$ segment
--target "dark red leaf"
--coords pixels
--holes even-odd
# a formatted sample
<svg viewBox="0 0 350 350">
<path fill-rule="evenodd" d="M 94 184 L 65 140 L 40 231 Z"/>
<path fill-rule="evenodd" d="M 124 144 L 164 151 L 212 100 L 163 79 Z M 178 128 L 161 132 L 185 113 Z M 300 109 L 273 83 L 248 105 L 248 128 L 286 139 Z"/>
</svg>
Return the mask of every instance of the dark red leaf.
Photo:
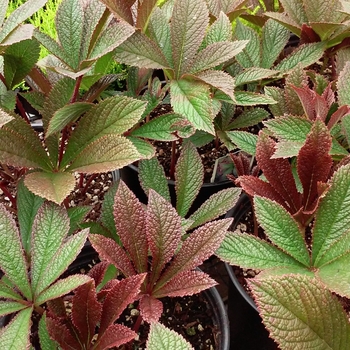
<svg viewBox="0 0 350 350">
<path fill-rule="evenodd" d="M 315 106 L 316 92 L 307 87 L 298 87 L 291 85 L 290 85 L 297 94 L 303 107 L 306 117 L 311 120 L 314 120 L 316 116 L 315 111 Z"/>
<path fill-rule="evenodd" d="M 95 286 L 98 286 L 102 281 L 107 268 L 108 268 L 109 264 L 107 261 L 103 261 L 92 267 L 88 274 L 91 278 L 93 278 L 95 282 Z"/>
<path fill-rule="evenodd" d="M 319 36 L 311 27 L 304 23 L 302 25 L 300 37 L 300 41 L 302 44 L 307 43 L 309 43 L 320 42 L 321 40 Z"/>
<path fill-rule="evenodd" d="M 161 301 L 154 297 L 146 294 L 141 297 L 139 306 L 140 308 L 141 315 L 145 321 L 149 323 L 156 322 L 159 320 L 163 311 L 163 305 Z"/>
<path fill-rule="evenodd" d="M 340 107 L 339 106 L 338 110 L 333 113 L 329 120 L 327 124 L 327 126 L 329 130 L 344 116 L 350 114 L 350 108 L 348 105 L 344 105 Z"/>
<path fill-rule="evenodd" d="M 47 302 L 47 308 L 50 314 L 51 314 L 57 318 L 65 318 L 66 316 L 66 308 L 64 302 L 62 298 L 57 298 Z"/>
<path fill-rule="evenodd" d="M 117 347 L 130 341 L 134 339 L 137 335 L 136 333 L 127 327 L 119 324 L 114 324 L 110 326 L 103 334 L 101 338 L 99 339 L 95 345 L 94 350 L 103 350 L 108 349 L 112 347 Z"/>
<path fill-rule="evenodd" d="M 250 175 L 250 159 L 245 155 L 242 152 L 237 155 L 235 154 L 230 154 L 232 160 L 236 168 L 237 172 L 237 176 L 248 175 Z"/>
</svg>

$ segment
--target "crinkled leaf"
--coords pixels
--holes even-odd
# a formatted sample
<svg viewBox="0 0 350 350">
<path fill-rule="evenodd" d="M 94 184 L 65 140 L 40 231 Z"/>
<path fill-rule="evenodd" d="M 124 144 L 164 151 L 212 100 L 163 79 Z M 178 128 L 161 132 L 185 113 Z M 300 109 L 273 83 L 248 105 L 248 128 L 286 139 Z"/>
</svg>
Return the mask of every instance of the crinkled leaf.
<svg viewBox="0 0 350 350">
<path fill-rule="evenodd" d="M 218 283 L 214 280 L 207 274 L 201 271 L 186 271 L 179 274 L 172 279 L 164 286 L 159 290 L 153 296 L 157 298 L 168 297 L 181 297 L 196 294 L 214 286 Z"/>
<path fill-rule="evenodd" d="M 205 0 L 199 0 L 194 3 L 192 0 L 184 0 L 175 2 L 172 14 L 171 25 L 171 36 L 172 50 L 175 74 L 175 78 L 179 79 L 184 73 L 188 72 L 189 67 L 191 66 L 199 48 L 205 36 L 205 32 L 209 23 L 209 13 Z"/>
<path fill-rule="evenodd" d="M 140 302 L 139 306 L 142 317 L 146 322 L 151 323 L 158 322 L 160 318 L 163 311 L 163 303 L 152 295 L 143 294 L 140 300 Z"/>
<path fill-rule="evenodd" d="M 197 196 L 203 183 L 204 170 L 201 157 L 192 143 L 186 142 L 182 149 L 175 168 L 175 180 L 176 202 L 176 209 L 180 216 L 185 217 L 193 202 Z"/>
<path fill-rule="evenodd" d="M 252 134 L 248 132 L 242 131 L 231 131 L 226 133 L 233 143 L 239 148 L 243 151 L 249 153 L 247 154 L 255 155 L 256 151 L 256 146 L 258 139 L 257 135 Z"/>
<path fill-rule="evenodd" d="M 163 325 L 159 323 L 151 323 L 150 331 L 147 342 L 147 350 L 194 350 L 194 348 L 180 335 L 174 331 L 167 328 Z"/>
<path fill-rule="evenodd" d="M 350 345 L 350 327 L 345 313 L 336 297 L 326 290 L 324 286 L 315 280 L 304 276 L 296 275 L 283 276 L 251 281 L 249 285 L 253 291 L 254 296 L 264 323 L 274 339 L 280 344 L 283 349 L 291 350 L 297 347 L 308 349 L 347 349 Z"/>
<path fill-rule="evenodd" d="M 127 139 L 132 142 L 132 143 L 136 149 L 139 153 L 139 159 L 148 159 L 152 158 L 155 154 L 155 150 L 151 143 L 145 140 L 138 138 L 130 136 L 128 136 Z M 130 161 L 129 165 L 131 163 Z"/>
<path fill-rule="evenodd" d="M 0 249 L 2 253 L 0 255 L 0 265 L 1 269 L 5 274 L 18 288 L 25 297 L 30 300 L 32 294 L 27 275 L 27 264 L 24 256 L 24 252 L 21 243 L 20 235 L 17 228 L 14 220 L 2 204 L 0 206 L 0 221 L 2 238 L 0 241 Z"/>
<path fill-rule="evenodd" d="M 75 178 L 73 174 L 60 172 L 40 172 L 36 171 L 30 173 L 25 176 L 24 183 L 30 191 L 39 196 L 52 201 L 59 204 L 74 190 L 75 184 Z"/>
<path fill-rule="evenodd" d="M 245 91 L 236 91 L 235 90 L 234 95 L 236 102 L 237 105 L 246 106 L 252 106 L 260 104 L 275 104 L 276 102 L 274 99 L 266 95 L 262 94 Z"/>
<path fill-rule="evenodd" d="M 181 218 L 173 206 L 166 200 L 160 196 L 157 192 L 150 190 L 145 224 L 148 244 L 152 257 L 152 266 L 151 283 L 154 283 L 159 277 L 164 267 L 172 258 L 181 241 L 182 230 L 181 229 Z"/>
<path fill-rule="evenodd" d="M 22 299 L 21 295 L 16 292 L 13 288 L 5 283 L 1 280 L 0 281 L 0 297 L 2 298 L 14 300 L 20 300 Z"/>
<path fill-rule="evenodd" d="M 137 334 L 129 328 L 125 326 L 118 324 L 114 324 L 109 326 L 99 339 L 97 349 L 105 349 L 113 347 L 117 347 L 130 341 L 137 338 Z"/>
<path fill-rule="evenodd" d="M 141 160 L 138 165 L 139 169 L 139 175 L 140 183 L 147 196 L 150 189 L 152 189 L 155 191 L 168 201 L 170 202 L 171 200 L 168 183 L 167 179 L 165 175 L 164 169 L 157 160 L 156 158 L 152 158 L 148 160 Z"/>
<path fill-rule="evenodd" d="M 145 232 L 145 224 L 146 226 L 145 217 L 146 215 L 141 203 L 132 191 L 127 187 L 125 183 L 121 181 L 119 184 L 118 189 L 116 193 L 114 205 L 114 214 L 115 222 L 118 234 L 123 244 L 123 246 L 129 253 L 135 267 L 138 272 L 142 272 L 147 271 L 147 263 L 148 251 L 147 238 Z"/>
<path fill-rule="evenodd" d="M 179 80 L 172 80 L 170 85 L 171 97 L 171 104 L 175 113 L 178 113 L 184 116 L 193 124 L 196 129 L 203 130 L 211 134 L 215 134 L 213 123 L 213 109 L 208 85 L 202 82 L 194 80 L 183 79 Z"/>
<path fill-rule="evenodd" d="M 257 125 L 265 119 L 266 119 L 270 116 L 269 112 L 262 108 L 257 107 L 253 109 L 248 109 L 238 116 L 225 128 L 226 130 L 239 129 Z"/>
<path fill-rule="evenodd" d="M 227 188 L 229 189 L 224 189 L 214 194 L 207 200 L 202 204 L 200 208 L 195 211 L 189 218 L 189 219 L 194 221 L 189 228 L 192 229 L 201 225 L 209 221 L 213 220 L 226 213 L 229 209 L 233 208 L 239 198 L 241 193 L 241 189 L 237 188 Z"/>
<path fill-rule="evenodd" d="M 230 41 L 232 38 L 232 29 L 230 21 L 226 14 L 222 13 L 221 11 L 218 17 L 213 23 L 208 30 L 205 37 L 204 41 L 206 45 L 207 46 L 214 43 L 224 41 Z"/>
<path fill-rule="evenodd" d="M 27 349 L 30 345 L 30 339 L 29 339 L 31 323 L 32 308 L 27 308 L 17 314 L 6 327 L 3 327 L 0 332 L 0 338 L 1 346 L 5 349 Z"/>
<path fill-rule="evenodd" d="M 267 69 L 255 67 L 251 67 L 246 69 L 237 75 L 236 74 L 235 81 L 235 85 L 238 86 L 253 82 L 272 77 L 278 73 L 274 70 Z"/>
</svg>

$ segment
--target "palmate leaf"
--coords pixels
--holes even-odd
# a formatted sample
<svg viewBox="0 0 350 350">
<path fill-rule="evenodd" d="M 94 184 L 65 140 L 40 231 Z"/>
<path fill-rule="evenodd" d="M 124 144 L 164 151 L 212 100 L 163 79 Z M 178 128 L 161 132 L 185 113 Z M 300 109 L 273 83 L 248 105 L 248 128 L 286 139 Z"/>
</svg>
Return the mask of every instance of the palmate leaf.
<svg viewBox="0 0 350 350">
<path fill-rule="evenodd" d="M 2 233 L 3 237 L 0 243 L 0 248 L 3 253 L 0 256 L 0 265 L 1 269 L 11 281 L 21 292 L 28 300 L 31 300 L 32 294 L 27 275 L 27 264 L 25 260 L 23 249 L 22 250 L 20 235 L 16 226 L 15 221 L 3 205 L 0 205 L 0 221 L 2 229 Z"/>
<path fill-rule="evenodd" d="M 191 66 L 199 48 L 205 36 L 206 29 L 209 23 L 209 12 L 205 0 L 199 0 L 194 3 L 190 0 L 185 0 L 181 1 L 176 1 L 173 8 L 171 24 L 171 41 L 175 75 L 175 79 L 179 79 L 182 75 L 184 73 L 188 71 L 189 66 Z"/>
<path fill-rule="evenodd" d="M 147 239 L 152 258 L 152 266 L 151 283 L 152 285 L 159 277 L 166 264 L 173 258 L 174 254 L 180 243 L 182 234 L 181 223 L 181 218 L 173 206 L 166 200 L 153 190 L 149 190 L 149 199 L 146 216 L 146 231 Z"/>
<path fill-rule="evenodd" d="M 157 160 L 156 158 L 152 158 L 147 160 L 141 160 L 138 165 L 139 171 L 139 175 L 140 183 L 144 191 L 148 197 L 149 190 L 152 189 L 162 196 L 165 199 L 170 202 L 171 200 L 168 183 L 164 170 L 164 169 Z"/>
<path fill-rule="evenodd" d="M 188 119 L 193 124 L 196 129 L 203 130 L 211 134 L 215 134 L 213 123 L 213 111 L 212 102 L 210 96 L 209 86 L 207 84 L 194 80 L 183 79 L 179 80 L 172 80 L 170 84 L 171 98 L 171 104 L 175 113 L 179 113 Z"/>
<path fill-rule="evenodd" d="M 49 172 L 33 171 L 25 176 L 24 183 L 29 190 L 38 196 L 45 198 L 54 202 L 54 203 L 61 204 L 62 202 L 74 189 L 76 182 L 74 175 L 69 173 L 61 172 Z"/>
<path fill-rule="evenodd" d="M 29 337 L 30 333 L 31 321 L 32 308 L 27 308 L 17 314 L 11 322 L 5 327 L 1 329 L 0 334 L 0 341 L 4 349 L 27 349 L 30 345 L 30 341 Z"/>
<path fill-rule="evenodd" d="M 290 350 L 297 348 L 312 349 L 347 349 L 350 345 L 350 327 L 345 313 L 336 297 L 326 290 L 324 286 L 315 280 L 304 276 L 296 275 L 285 275 L 280 277 L 276 277 L 250 281 L 249 285 L 252 290 L 265 326 L 270 331 L 271 335 L 280 345 L 283 349 Z"/>
<path fill-rule="evenodd" d="M 147 237 L 145 233 L 146 215 L 145 211 L 142 206 L 142 205 L 133 192 L 121 181 L 119 184 L 114 203 L 114 215 L 117 231 L 123 246 L 129 253 L 134 265 L 138 272 L 142 272 L 147 271 L 147 260 L 148 256 Z"/>
<path fill-rule="evenodd" d="M 147 350 L 195 350 L 182 336 L 178 334 L 174 331 L 167 328 L 163 325 L 159 323 L 152 323 L 150 329 L 149 337 L 147 341 Z"/>
<path fill-rule="evenodd" d="M 201 158 L 193 144 L 189 142 L 186 142 L 183 147 L 180 155 L 176 164 L 175 173 L 176 208 L 176 209 L 180 216 L 185 217 L 193 202 L 197 196 L 203 183 L 204 169 Z"/>
</svg>

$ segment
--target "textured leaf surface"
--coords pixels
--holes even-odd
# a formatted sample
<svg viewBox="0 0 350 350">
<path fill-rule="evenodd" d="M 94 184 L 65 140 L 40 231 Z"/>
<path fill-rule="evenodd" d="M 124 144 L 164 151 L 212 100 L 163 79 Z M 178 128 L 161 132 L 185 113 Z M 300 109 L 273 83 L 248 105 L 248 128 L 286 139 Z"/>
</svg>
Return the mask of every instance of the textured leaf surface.
<svg viewBox="0 0 350 350">
<path fill-rule="evenodd" d="M 209 23 L 209 13 L 205 0 L 199 0 L 194 3 L 192 0 L 184 0 L 182 1 L 176 1 L 173 8 L 171 24 L 171 36 L 172 50 L 175 74 L 175 78 L 178 79 L 187 71 L 193 60 L 205 36 L 205 32 Z"/>
<path fill-rule="evenodd" d="M 225 129 L 227 130 L 238 129 L 246 128 L 247 127 L 256 125 L 266 119 L 270 116 L 269 112 L 262 108 L 256 107 L 257 108 L 249 109 L 245 110 L 243 113 L 236 117 L 234 119 Z"/>
<path fill-rule="evenodd" d="M 114 237 L 118 239 L 114 220 L 113 209 L 114 200 L 115 196 L 119 183 L 120 182 L 115 182 L 109 189 L 105 194 L 104 199 L 102 204 L 101 215 L 101 221 L 104 226 L 105 227 L 112 233 Z"/>
<path fill-rule="evenodd" d="M 5 349 L 26 349 L 30 346 L 29 340 L 31 321 L 32 308 L 27 308 L 16 315 L 14 319 L 5 327 L 1 329 L 0 334 L 0 338 L 1 346 Z"/>
<path fill-rule="evenodd" d="M 203 183 L 204 171 L 202 160 L 194 145 L 190 142 L 186 142 L 178 159 L 175 170 L 175 180 L 176 202 L 176 209 L 180 216 L 185 217 L 193 202 L 197 196 Z"/>
<path fill-rule="evenodd" d="M 173 206 L 167 201 L 154 191 L 150 190 L 149 195 L 149 199 L 146 217 L 146 231 L 149 248 L 152 256 L 152 267 L 151 282 L 154 283 L 159 277 L 161 272 L 165 266 L 172 258 L 181 241 L 182 230 L 181 229 L 181 218 Z"/>
<path fill-rule="evenodd" d="M 146 322 L 151 323 L 158 322 L 160 317 L 161 317 L 163 310 L 163 303 L 152 295 L 145 294 L 141 296 L 140 303 L 140 308 L 141 314 L 143 318 Z"/>
<path fill-rule="evenodd" d="M 256 196 L 254 199 L 255 214 L 259 223 L 272 243 L 276 245 L 285 252 L 293 257 L 305 266 L 310 266 L 310 257 L 302 233 L 299 229 L 298 224 L 288 212 L 281 206 L 275 202 L 265 198 Z"/>
<path fill-rule="evenodd" d="M 114 324 L 108 327 L 108 328 L 103 334 L 100 338 L 98 342 L 98 348 L 105 349 L 113 347 L 119 347 L 119 346 L 128 342 L 136 338 L 137 334 L 129 328 L 125 326 L 118 324 Z"/>
<path fill-rule="evenodd" d="M 196 129 L 203 130 L 211 134 L 214 134 L 213 117 L 212 105 L 208 85 L 198 81 L 193 81 L 183 79 L 179 80 L 172 80 L 170 85 L 171 97 L 171 104 L 175 113 L 178 113 L 184 116 L 193 124 Z"/>
<path fill-rule="evenodd" d="M 50 173 L 46 172 L 32 172 L 25 176 L 24 182 L 30 191 L 39 196 L 52 201 L 55 203 L 60 204 L 68 196 L 70 192 L 74 190 L 75 184 L 75 179 L 74 175 L 69 173 L 55 172 Z"/>
<path fill-rule="evenodd" d="M 231 131 L 226 133 L 233 143 L 239 148 L 243 151 L 247 152 L 248 154 L 255 155 L 256 151 L 256 146 L 258 139 L 257 135 L 254 135 L 250 133 L 243 131 Z"/>
<path fill-rule="evenodd" d="M 350 62 L 346 62 L 345 66 L 341 72 L 340 72 L 337 83 L 338 99 L 340 105 L 350 105 L 350 98 L 348 92 L 350 88 Z"/>
<path fill-rule="evenodd" d="M 319 283 L 304 276 L 290 275 L 267 279 L 255 280 L 249 283 L 253 291 L 259 310 L 261 316 L 265 325 L 270 332 L 272 337 L 280 344 L 282 348 L 287 350 L 296 348 L 313 349 L 345 349 L 349 347 L 350 343 L 350 327 L 346 316 L 340 304 L 336 299 L 336 297 L 329 292 Z"/>
<path fill-rule="evenodd" d="M 24 252 L 21 245 L 20 235 L 17 228 L 14 220 L 2 204 L 0 206 L 0 222 L 2 239 L 0 241 L 0 250 L 3 252 L 0 256 L 0 265 L 2 270 L 6 275 L 19 289 L 26 298 L 30 300 L 32 294 L 27 275 L 27 266 L 24 255 Z"/>
<path fill-rule="evenodd" d="M 163 325 L 158 323 L 151 324 L 149 336 L 147 342 L 147 350 L 194 350 L 194 348 L 180 335 L 174 331 L 167 328 Z"/>
<path fill-rule="evenodd" d="M 146 225 L 145 218 L 146 215 L 141 203 L 130 189 L 121 181 L 119 184 L 114 203 L 114 214 L 115 222 L 118 234 L 125 248 L 129 253 L 135 267 L 138 272 L 142 272 L 147 271 L 147 266 L 148 248 L 145 225 Z"/>
<path fill-rule="evenodd" d="M 20 300 L 23 298 L 10 286 L 9 286 L 1 280 L 0 281 L 0 296 L 3 298 L 15 300 Z"/>
<path fill-rule="evenodd" d="M 39 335 L 40 345 L 42 350 L 51 350 L 55 348 L 56 344 L 56 342 L 51 339 L 48 332 L 47 328 L 46 319 L 46 314 L 44 314 L 41 318 L 39 322 Z"/>
<path fill-rule="evenodd" d="M 5 111 L 4 110 L 0 108 L 0 127 L 12 120 L 13 120 L 13 117 Z"/>
<path fill-rule="evenodd" d="M 260 104 L 275 104 L 276 102 L 274 99 L 266 95 L 251 92 L 243 91 L 235 91 L 234 95 L 235 97 L 236 103 L 237 105 L 246 106 L 252 106 Z"/>
<path fill-rule="evenodd" d="M 197 227 L 209 221 L 213 220 L 226 213 L 229 209 L 233 208 L 239 198 L 241 193 L 241 189 L 237 188 L 229 188 L 220 191 L 212 195 L 209 199 L 204 202 L 198 210 L 189 217 L 190 220 L 194 220 L 190 227 L 190 229 Z"/>
<path fill-rule="evenodd" d="M 148 160 L 143 160 L 139 162 L 139 175 L 140 183 L 142 187 L 146 194 L 148 194 L 149 190 L 152 189 L 162 196 L 165 199 L 169 202 L 171 201 L 168 183 L 167 179 L 165 175 L 164 169 L 157 160 L 156 158 L 152 158 Z"/>
<path fill-rule="evenodd" d="M 13 301 L 1 301 L 0 304 L 0 315 L 2 316 L 14 313 L 15 312 L 22 310 L 29 307 L 26 305 L 24 305 L 19 302 Z M 2 293 L 2 297 L 8 298 L 7 294 Z M 18 298 L 20 300 L 22 299 L 19 295 Z"/>
</svg>

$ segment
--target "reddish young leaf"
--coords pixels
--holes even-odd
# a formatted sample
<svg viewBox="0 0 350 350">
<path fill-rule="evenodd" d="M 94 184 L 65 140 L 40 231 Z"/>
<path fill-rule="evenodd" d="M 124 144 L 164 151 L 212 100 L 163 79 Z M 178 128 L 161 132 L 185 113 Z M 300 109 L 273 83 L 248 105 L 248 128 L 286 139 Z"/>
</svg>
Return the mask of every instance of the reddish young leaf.
<svg viewBox="0 0 350 350">
<path fill-rule="evenodd" d="M 98 286 L 102 281 L 104 277 L 105 272 L 109 264 L 107 261 L 103 261 L 92 267 L 92 268 L 87 275 L 94 279 L 95 283 L 95 286 Z"/>
<path fill-rule="evenodd" d="M 315 102 L 314 110 L 315 108 L 314 117 L 315 119 L 318 118 L 325 122 L 328 114 L 329 108 L 328 104 L 327 106 L 327 101 L 321 96 L 316 93 L 315 94 L 314 104 Z"/>
<path fill-rule="evenodd" d="M 301 43 L 312 43 L 321 41 L 321 40 L 318 34 L 308 25 L 304 23 L 303 23 L 301 28 L 301 32 L 300 37 Z"/>
<path fill-rule="evenodd" d="M 250 159 L 241 152 L 238 155 L 230 153 L 230 156 L 236 168 L 237 172 L 237 176 L 248 175 L 250 175 Z"/>
<path fill-rule="evenodd" d="M 286 209 L 293 214 L 301 208 L 301 197 L 297 190 L 293 174 L 288 159 L 278 158 L 272 158 L 275 151 L 275 147 L 276 143 L 269 136 L 262 132 L 259 132 L 259 136 L 257 144 L 256 157 L 258 165 L 263 172 L 266 178 L 271 185 L 283 198 L 283 202 L 288 203 L 289 208 Z"/>
<path fill-rule="evenodd" d="M 160 298 L 167 296 L 172 297 L 180 297 L 188 295 L 192 295 L 217 285 L 217 282 L 214 280 L 207 274 L 201 271 L 186 271 L 177 275 L 155 293 L 153 297 Z"/>
<path fill-rule="evenodd" d="M 316 116 L 315 115 L 315 102 L 316 94 L 314 91 L 307 87 L 298 87 L 291 85 L 293 89 L 297 94 L 302 104 L 306 117 L 311 120 L 314 120 Z"/>
<path fill-rule="evenodd" d="M 55 298 L 57 299 L 49 300 L 47 303 L 47 307 L 49 315 L 51 315 L 54 317 L 58 318 L 62 318 L 66 317 L 66 307 L 62 298 Z"/>
<path fill-rule="evenodd" d="M 329 109 L 335 101 L 335 95 L 332 89 L 332 83 L 329 83 L 327 87 L 325 89 L 321 95 L 324 100 L 326 101 L 328 108 Z"/>
<path fill-rule="evenodd" d="M 141 203 L 130 189 L 121 181 L 119 184 L 115 198 L 114 209 L 114 216 L 118 234 L 124 246 L 130 255 L 137 271 L 142 272 L 147 271 L 148 248 L 147 243 L 147 239 L 145 229 L 145 213 Z"/>
<path fill-rule="evenodd" d="M 344 105 L 340 107 L 331 115 L 331 116 L 327 124 L 328 129 L 331 130 L 334 125 L 344 116 L 350 114 L 350 108 L 348 105 Z"/>
<path fill-rule="evenodd" d="M 117 347 L 130 341 L 134 339 L 137 335 L 136 333 L 127 327 L 119 324 L 114 324 L 110 326 L 103 334 L 101 338 L 97 341 L 93 349 L 96 350 L 103 350 L 108 349 L 113 347 Z"/>
<path fill-rule="evenodd" d="M 305 211 L 312 211 L 315 207 L 315 201 L 318 197 L 318 182 L 325 183 L 329 177 L 332 164 L 332 159 L 329 153 L 331 148 L 332 140 L 331 136 L 325 124 L 320 119 L 315 121 L 303 147 L 300 149 L 297 160 L 297 169 L 299 177 L 303 187 L 303 206 Z"/>
<path fill-rule="evenodd" d="M 141 298 L 140 300 L 140 304 L 139 305 L 142 318 L 148 323 L 157 322 L 161 316 L 161 315 L 163 311 L 163 303 L 159 300 L 151 295 L 144 294 Z"/>
<path fill-rule="evenodd" d="M 100 320 L 101 316 L 102 309 L 102 305 L 98 302 L 96 292 L 95 285 L 93 281 L 92 281 L 77 288 L 73 297 L 72 302 L 72 313 L 71 315 L 73 324 L 75 327 L 77 332 L 75 332 L 78 336 L 82 344 L 88 349 L 92 339 L 95 334 L 95 330 L 96 326 Z"/>
<path fill-rule="evenodd" d="M 141 284 L 142 284 L 145 278 L 146 274 L 141 274 L 132 276 L 122 280 L 117 284 L 109 291 L 103 304 L 101 320 L 99 334 L 103 334 L 112 323 L 117 319 L 127 306 L 135 300 L 140 291 Z"/>
<path fill-rule="evenodd" d="M 176 209 L 172 205 L 153 190 L 149 190 L 149 201 L 146 220 L 146 229 L 149 247 L 151 251 L 152 259 L 152 271 L 150 279 L 150 283 L 153 285 L 157 280 L 166 263 L 170 261 L 179 245 L 181 241 L 182 230 L 181 225 L 181 218 L 177 213 Z"/>
<path fill-rule="evenodd" d="M 130 259 L 121 246 L 118 245 L 115 241 L 110 238 L 105 237 L 101 235 L 95 234 L 90 234 L 89 239 L 92 244 L 94 248 L 98 253 L 101 259 L 107 260 L 108 262 L 113 264 L 126 276 L 132 276 L 136 274 L 134 267 L 131 262 Z"/>
</svg>

